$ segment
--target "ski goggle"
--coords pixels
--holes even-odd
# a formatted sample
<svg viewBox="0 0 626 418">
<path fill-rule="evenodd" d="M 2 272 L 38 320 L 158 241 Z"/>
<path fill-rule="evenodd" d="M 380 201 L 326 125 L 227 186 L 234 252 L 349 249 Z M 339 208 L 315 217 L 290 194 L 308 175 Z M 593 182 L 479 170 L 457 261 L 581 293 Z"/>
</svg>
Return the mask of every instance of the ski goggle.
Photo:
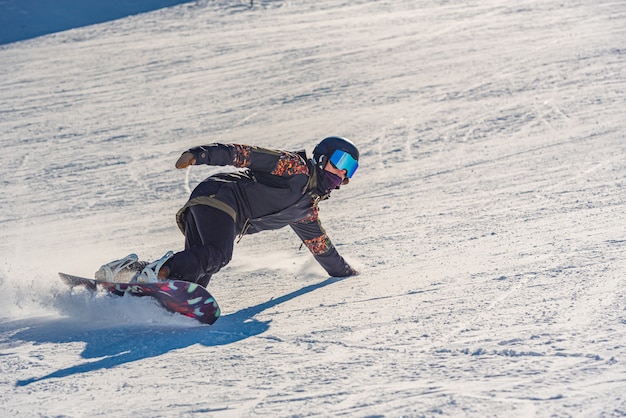
<svg viewBox="0 0 626 418">
<path fill-rule="evenodd" d="M 346 178 L 351 178 L 357 169 L 358 167 L 358 162 L 347 152 L 340 150 L 335 150 L 331 155 L 329 160 L 332 165 L 336 168 L 340 170 L 346 170 Z"/>
</svg>

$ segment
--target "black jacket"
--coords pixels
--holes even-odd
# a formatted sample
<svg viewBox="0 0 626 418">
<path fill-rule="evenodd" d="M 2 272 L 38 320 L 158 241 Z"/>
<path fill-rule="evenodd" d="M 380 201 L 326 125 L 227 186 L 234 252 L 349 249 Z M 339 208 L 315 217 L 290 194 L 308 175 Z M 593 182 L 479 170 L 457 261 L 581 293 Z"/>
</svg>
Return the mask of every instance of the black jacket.
<svg viewBox="0 0 626 418">
<path fill-rule="evenodd" d="M 291 152 L 274 150 L 239 144 L 211 144 L 190 149 L 196 160 L 195 165 L 205 164 L 219 166 L 230 165 L 244 169 L 239 171 L 214 175 L 206 179 L 195 188 L 186 204 L 177 214 L 177 223 L 184 234 L 184 214 L 187 207 L 200 204 L 215 207 L 229 214 L 235 222 L 237 233 L 241 236 L 266 230 L 278 229 L 288 225 L 293 229 L 323 268 L 332 276 L 339 277 L 352 275 L 354 271 L 338 253 L 322 227 L 318 217 L 318 202 L 329 197 L 330 192 L 321 169 L 311 160 L 307 160 L 305 152 Z"/>
</svg>

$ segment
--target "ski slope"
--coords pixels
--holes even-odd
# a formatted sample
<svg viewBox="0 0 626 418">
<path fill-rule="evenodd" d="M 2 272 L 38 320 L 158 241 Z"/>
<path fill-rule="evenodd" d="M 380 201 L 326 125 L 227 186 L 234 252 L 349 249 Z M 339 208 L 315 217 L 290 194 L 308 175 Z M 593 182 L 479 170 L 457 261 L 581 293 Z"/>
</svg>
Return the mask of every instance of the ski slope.
<svg viewBox="0 0 626 418">
<path fill-rule="evenodd" d="M 153 11 L 0 46 L 0 416 L 27 417 L 133 416 L 138 417 L 350 416 L 609 417 L 626 414 L 626 3 L 604 0 L 370 1 L 271 1 L 201 0 Z M 223 168 L 199 166 L 177 171 L 173 163 L 186 148 L 216 141 L 307 151 L 329 134 L 350 137 L 361 148 L 361 165 L 352 181 L 319 206 L 322 223 L 341 254 L 362 274 L 342 280 L 328 277 L 289 229 L 247 236 L 235 248 L 234 260 L 208 285 L 224 315 L 211 327 L 165 312 L 148 299 L 109 297 L 66 288 L 55 275 L 59 271 L 91 276 L 101 264 L 133 252 L 148 260 L 184 246 L 173 216 L 199 181 Z"/>
</svg>

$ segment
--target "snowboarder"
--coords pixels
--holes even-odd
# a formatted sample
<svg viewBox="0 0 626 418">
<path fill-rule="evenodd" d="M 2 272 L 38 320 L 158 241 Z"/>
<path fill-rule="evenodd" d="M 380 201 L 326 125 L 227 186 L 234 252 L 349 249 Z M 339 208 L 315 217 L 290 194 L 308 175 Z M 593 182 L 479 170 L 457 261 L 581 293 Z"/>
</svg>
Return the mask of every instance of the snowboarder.
<svg viewBox="0 0 626 418">
<path fill-rule="evenodd" d="M 191 148 L 182 154 L 175 165 L 179 170 L 193 165 L 235 166 L 244 170 L 213 175 L 201 182 L 193 191 L 188 201 L 176 215 L 177 224 L 185 237 L 185 249 L 177 253 L 169 252 L 153 263 L 139 262 L 134 254 L 102 266 L 96 274 L 97 279 L 120 282 L 119 275 L 132 275 L 132 281 L 151 282 L 162 280 L 180 280 L 197 283 L 206 287 L 212 275 L 228 264 L 232 257 L 235 240 L 243 235 L 290 226 L 297 234 L 319 263 L 331 276 L 342 277 L 358 274 L 339 254 L 322 227 L 318 217 L 318 203 L 328 198 L 332 190 L 348 183 L 358 167 L 359 151 L 352 142 L 342 137 L 332 136 L 324 139 L 314 148 L 312 159 L 308 159 L 304 151 L 298 152 L 281 151 L 246 145 L 217 143 Z"/>
</svg>

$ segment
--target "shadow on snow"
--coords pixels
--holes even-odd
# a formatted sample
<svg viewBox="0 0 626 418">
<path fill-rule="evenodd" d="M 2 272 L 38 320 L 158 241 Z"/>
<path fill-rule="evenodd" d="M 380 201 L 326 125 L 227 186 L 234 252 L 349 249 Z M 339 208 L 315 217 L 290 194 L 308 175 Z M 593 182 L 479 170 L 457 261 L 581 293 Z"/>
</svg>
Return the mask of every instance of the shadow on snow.
<svg viewBox="0 0 626 418">
<path fill-rule="evenodd" d="M 100 369 L 112 368 L 123 364 L 157 356 L 196 344 L 207 346 L 217 346 L 231 344 L 258 335 L 268 330 L 270 321 L 257 321 L 254 316 L 268 309 L 341 280 L 337 278 L 329 278 L 323 282 L 306 287 L 258 305 L 243 309 L 235 313 L 223 316 L 212 326 L 200 326 L 189 328 L 177 328 L 153 326 L 139 326 L 98 329 L 89 329 L 89 324 L 81 324 L 73 318 L 30 320 L 17 321 L 7 324 L 13 329 L 24 327 L 7 339 L 17 341 L 31 341 L 35 343 L 60 343 L 85 342 L 86 346 L 81 355 L 85 359 L 96 358 L 100 359 L 58 370 L 42 377 L 36 377 L 17 381 L 15 386 L 25 386 L 32 383 L 52 378 L 61 378 Z M 5 332 L 10 330 L 3 326 Z"/>
</svg>

